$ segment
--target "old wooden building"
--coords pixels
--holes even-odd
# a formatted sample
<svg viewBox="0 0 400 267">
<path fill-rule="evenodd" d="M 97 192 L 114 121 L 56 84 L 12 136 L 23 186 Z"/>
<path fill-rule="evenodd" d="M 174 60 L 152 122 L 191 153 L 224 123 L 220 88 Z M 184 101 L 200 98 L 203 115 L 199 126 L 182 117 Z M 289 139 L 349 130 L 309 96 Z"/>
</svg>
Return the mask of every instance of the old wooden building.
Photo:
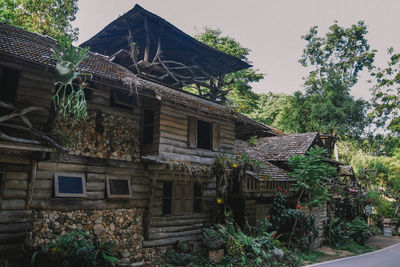
<svg viewBox="0 0 400 267">
<path fill-rule="evenodd" d="M 210 79 L 221 77 L 228 73 L 249 67 L 247 63 L 206 46 L 195 40 L 164 20 L 140 7 L 136 7 L 113 22 L 87 42 L 93 50 L 80 66 L 80 70 L 93 75 L 85 92 L 88 110 L 88 117 L 81 121 L 55 116 L 51 98 L 55 88 L 53 50 L 59 49 L 54 39 L 0 23 L 0 100 L 2 104 L 0 114 L 0 251 L 15 251 L 23 245 L 41 246 L 74 229 L 80 229 L 92 235 L 114 241 L 125 261 L 140 261 L 155 252 L 154 247 L 173 244 L 178 240 L 185 241 L 198 240 L 202 228 L 212 224 L 216 201 L 215 179 L 209 169 L 218 154 L 235 155 L 235 138 L 244 140 L 252 135 L 275 136 L 279 131 L 232 112 L 217 101 L 208 100 L 206 95 L 195 95 L 182 90 L 193 78 Z M 131 58 L 127 54 L 132 44 L 137 44 L 137 58 Z M 60 151 L 56 145 L 66 146 L 68 152 Z"/>
<path fill-rule="evenodd" d="M 333 149 L 334 143 L 336 139 L 330 136 L 315 133 L 289 134 L 280 134 L 276 136 L 272 136 L 259 138 L 255 144 L 251 145 L 246 142 L 238 140 L 236 142 L 236 153 L 241 154 L 243 153 L 256 160 L 261 163 L 261 168 L 257 173 L 247 172 L 245 178 L 240 180 L 240 186 L 231 196 L 230 203 L 237 221 L 242 224 L 244 223 L 244 217 L 246 217 L 250 225 L 259 225 L 265 218 L 269 211 L 272 204 L 272 197 L 278 190 L 286 194 L 288 203 L 291 208 L 296 208 L 298 195 L 293 191 L 293 186 L 296 181 L 289 176 L 290 168 L 287 163 L 290 157 L 295 156 L 305 155 L 307 151 L 316 146 L 325 148 L 330 156 Z M 324 226 L 327 221 L 332 207 L 327 203 L 321 207 L 310 210 L 307 205 L 301 206 L 301 211 L 306 214 L 312 213 L 317 219 L 317 223 L 319 228 L 319 235 L 315 243 L 316 246 L 321 245 L 324 238 Z M 340 163 L 327 156 L 326 162 L 337 168 L 338 177 L 345 175 Z"/>
</svg>

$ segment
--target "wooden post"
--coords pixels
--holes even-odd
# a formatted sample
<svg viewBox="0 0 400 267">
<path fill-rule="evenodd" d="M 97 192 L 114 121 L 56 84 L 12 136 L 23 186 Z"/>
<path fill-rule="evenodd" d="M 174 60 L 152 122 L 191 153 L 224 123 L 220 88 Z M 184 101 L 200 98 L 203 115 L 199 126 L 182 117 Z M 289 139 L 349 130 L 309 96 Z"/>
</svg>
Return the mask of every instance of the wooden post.
<svg viewBox="0 0 400 267">
<path fill-rule="evenodd" d="M 149 56 L 150 42 L 150 38 L 148 25 L 147 16 L 145 16 L 144 19 L 144 26 L 146 34 L 146 44 L 144 52 L 144 62 L 149 62 Z"/>
<path fill-rule="evenodd" d="M 37 175 L 37 162 L 36 160 L 32 160 L 31 163 L 31 178 L 29 183 L 28 192 L 25 208 L 28 209 L 29 209 L 33 198 L 34 187 Z"/>
</svg>

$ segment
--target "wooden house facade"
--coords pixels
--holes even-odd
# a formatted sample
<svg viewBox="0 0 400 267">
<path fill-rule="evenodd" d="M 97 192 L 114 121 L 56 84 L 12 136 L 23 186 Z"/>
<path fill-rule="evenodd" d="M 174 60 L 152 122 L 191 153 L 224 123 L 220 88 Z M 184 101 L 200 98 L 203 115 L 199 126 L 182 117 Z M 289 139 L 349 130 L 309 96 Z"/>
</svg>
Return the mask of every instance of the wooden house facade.
<svg viewBox="0 0 400 267">
<path fill-rule="evenodd" d="M 272 204 L 272 196 L 278 191 L 286 194 L 289 207 L 296 208 L 297 204 L 297 196 L 294 191 L 295 180 L 289 176 L 290 168 L 287 164 L 287 162 L 291 156 L 296 156 L 305 155 L 311 148 L 316 146 L 325 148 L 332 153 L 335 140 L 328 136 L 321 137 L 319 133 L 315 133 L 287 134 L 259 138 L 255 144 L 251 145 L 243 141 L 237 140 L 235 149 L 236 153 L 249 155 L 251 158 L 260 162 L 261 167 L 257 173 L 252 172 L 248 172 L 245 178 L 240 181 L 241 184 L 239 192 L 233 192 L 230 205 L 233 209 L 234 215 L 236 220 L 244 225 L 244 215 L 250 225 L 257 226 L 264 220 L 269 211 Z M 321 207 L 313 208 L 311 211 L 307 205 L 301 206 L 301 211 L 306 214 L 311 214 L 316 217 L 319 230 L 319 235 L 314 245 L 319 246 L 324 239 L 324 227 L 330 214 L 331 206 L 327 203 Z M 326 162 L 337 168 L 338 176 L 343 176 L 343 168 L 340 167 L 340 163 L 327 157 Z"/>
<path fill-rule="evenodd" d="M 176 87 L 187 84 L 182 76 L 176 85 L 174 78 L 184 75 L 181 71 L 163 80 L 154 78 L 164 75 L 158 68 L 148 70 L 148 55 L 155 57 L 160 50 L 158 45 L 144 45 L 139 54 L 143 59 L 139 65 L 128 63 L 117 45 L 126 46 L 126 34 L 146 39 L 145 44 L 157 42 L 157 38 L 142 36 L 141 31 L 152 23 L 150 34 L 165 29 L 164 55 L 169 55 L 167 60 L 179 62 L 192 56 L 199 59 L 197 63 L 209 78 L 248 67 L 246 63 L 201 44 L 183 33 L 165 21 L 139 7 L 109 25 L 89 42 L 95 48 L 100 46 L 106 56 L 89 51 L 89 56 L 80 66 L 80 70 L 94 75 L 85 91 L 88 110 L 88 117 L 81 121 L 55 116 L 51 98 L 55 90 L 54 61 L 51 56 L 57 45 L 54 39 L 0 23 L 0 102 L 8 104 L 0 109 L 0 252 L 14 251 L 25 244 L 35 247 L 43 246 L 68 232 L 76 229 L 104 239 L 113 240 L 125 261 L 141 261 L 156 251 L 154 247 L 174 244 L 178 240 L 184 241 L 199 240 L 202 228 L 212 224 L 216 201 L 216 182 L 209 170 L 218 154 L 234 155 L 237 134 L 243 138 L 253 132 L 263 136 L 275 136 L 278 131 L 232 112 L 219 103 L 184 91 Z M 183 52 L 173 59 L 171 43 L 177 41 Z M 45 133 L 69 151 L 61 152 L 54 143 L 39 134 Z M 108 38 L 119 35 L 119 39 L 111 42 Z"/>
</svg>

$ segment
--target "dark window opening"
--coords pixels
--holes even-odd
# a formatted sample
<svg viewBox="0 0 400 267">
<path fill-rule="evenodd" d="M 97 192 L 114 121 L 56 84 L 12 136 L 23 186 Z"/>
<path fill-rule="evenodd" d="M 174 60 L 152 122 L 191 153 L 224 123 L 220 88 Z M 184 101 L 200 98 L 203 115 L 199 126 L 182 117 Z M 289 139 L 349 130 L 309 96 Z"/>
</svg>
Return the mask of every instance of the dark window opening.
<svg viewBox="0 0 400 267">
<path fill-rule="evenodd" d="M 15 103 L 16 99 L 16 92 L 18 83 L 19 75 L 19 71 L 13 69 L 5 68 L 0 68 L 0 101 L 7 103 Z M 10 110 L 4 108 L 0 108 L 0 115 L 4 115 L 8 113 L 9 113 Z"/>
<path fill-rule="evenodd" d="M 134 106 L 135 101 L 135 97 L 132 95 L 131 97 L 128 93 L 113 89 L 111 95 L 111 105 L 119 108 L 127 110 L 132 111 Z"/>
<path fill-rule="evenodd" d="M 163 185 L 163 196 L 162 209 L 162 213 L 163 215 L 167 215 L 172 213 L 172 182 L 164 182 Z"/>
<path fill-rule="evenodd" d="M 194 198 L 193 205 L 193 212 L 196 213 L 201 212 L 202 193 L 201 183 L 194 183 L 194 189 L 193 194 Z"/>
<path fill-rule="evenodd" d="M 153 144 L 154 134 L 154 111 L 145 109 L 144 111 L 143 120 L 143 144 Z"/>
<path fill-rule="evenodd" d="M 205 149 L 210 150 L 211 148 L 211 124 L 212 123 L 199 120 L 197 122 L 197 148 Z"/>
<path fill-rule="evenodd" d="M 131 186 L 131 178 L 109 177 L 109 175 L 106 179 L 107 191 L 107 197 L 110 198 L 131 198 L 132 187 Z"/>
<path fill-rule="evenodd" d="M 84 175 L 61 174 L 55 174 L 54 181 L 54 188 L 55 196 L 58 197 L 85 197 L 86 195 L 86 184 Z"/>
<path fill-rule="evenodd" d="M 3 179 L 4 181 L 3 177 L 3 173 L 0 173 L 0 198 L 2 198 L 3 188 Z"/>
</svg>

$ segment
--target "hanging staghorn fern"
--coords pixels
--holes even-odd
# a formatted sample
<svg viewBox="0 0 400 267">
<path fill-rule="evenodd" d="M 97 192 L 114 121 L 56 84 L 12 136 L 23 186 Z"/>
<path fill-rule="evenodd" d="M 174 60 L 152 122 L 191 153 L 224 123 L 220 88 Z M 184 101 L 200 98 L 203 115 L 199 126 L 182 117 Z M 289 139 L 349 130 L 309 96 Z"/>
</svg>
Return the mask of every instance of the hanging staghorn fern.
<svg viewBox="0 0 400 267">
<path fill-rule="evenodd" d="M 56 112 L 64 117 L 74 117 L 78 120 L 84 119 L 87 115 L 87 110 L 84 89 L 87 85 L 86 81 L 87 77 L 92 78 L 92 75 L 87 73 L 80 73 L 78 69 L 79 64 L 88 57 L 89 47 L 83 48 L 73 47 L 70 39 L 65 38 L 58 40 L 59 50 L 53 52 L 52 56 L 56 63 L 55 75 L 56 81 L 56 91 L 52 98 L 55 109 Z"/>
</svg>

